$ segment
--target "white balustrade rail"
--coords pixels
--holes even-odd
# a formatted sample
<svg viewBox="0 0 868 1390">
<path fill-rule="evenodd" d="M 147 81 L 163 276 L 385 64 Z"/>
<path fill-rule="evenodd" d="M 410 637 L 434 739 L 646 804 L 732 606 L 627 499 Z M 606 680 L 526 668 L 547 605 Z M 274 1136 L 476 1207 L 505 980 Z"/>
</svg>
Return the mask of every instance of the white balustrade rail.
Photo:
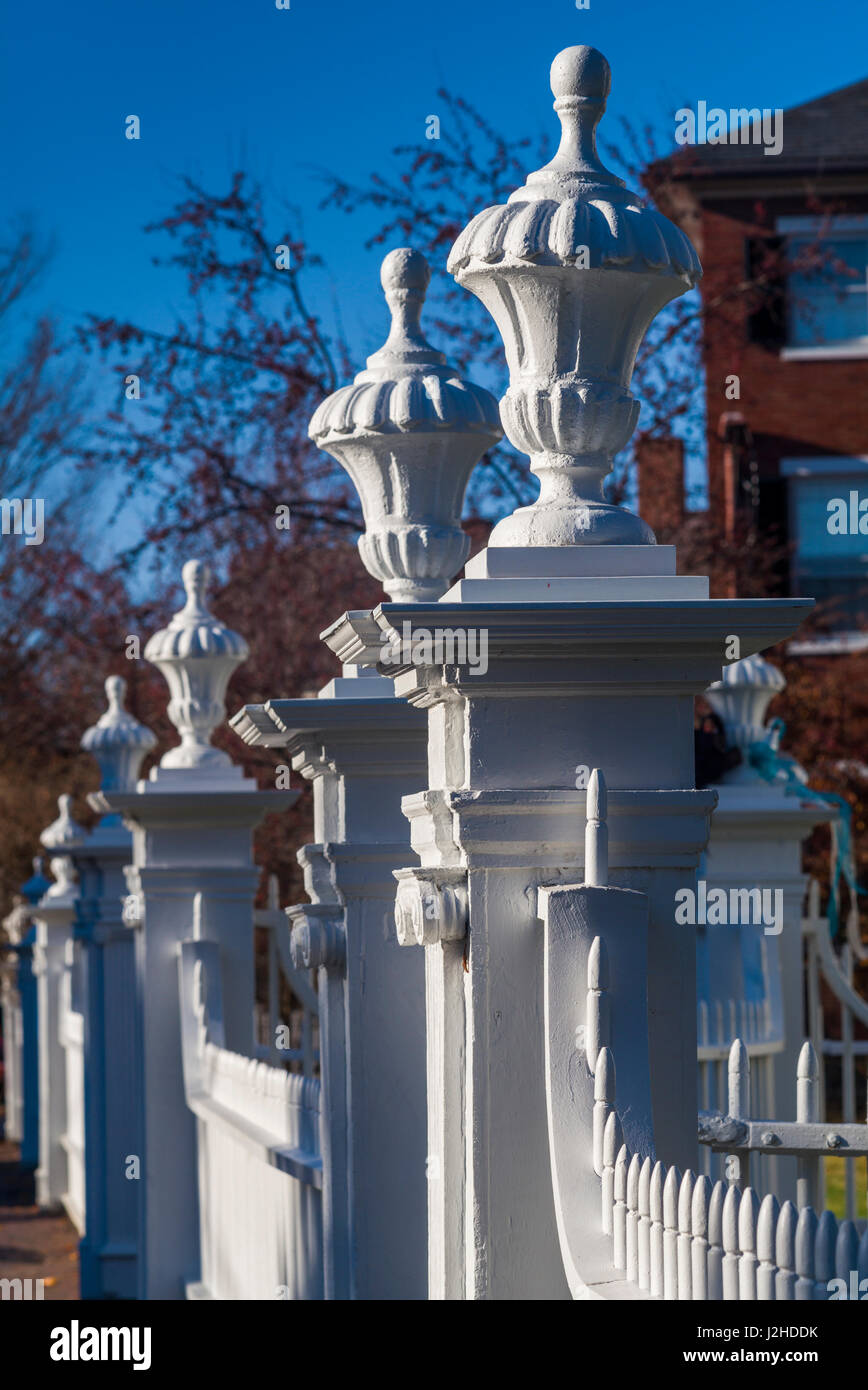
<svg viewBox="0 0 868 1390">
<path fill-rule="evenodd" d="M 320 1081 L 232 1053 L 223 1047 L 218 946 L 211 941 L 195 940 L 183 943 L 180 966 L 185 1089 L 188 1103 L 198 1121 L 201 1278 L 187 1289 L 188 1299 L 319 1299 L 323 1297 L 322 1162 L 320 1140 Z"/>
<path fill-rule="evenodd" d="M 851 1125 L 857 1117 L 856 1101 L 860 1059 L 868 1058 L 868 1037 L 857 1038 L 856 1029 L 868 1030 L 868 1002 L 857 993 L 853 984 L 854 955 L 860 961 L 867 959 L 858 937 L 858 915 L 850 914 L 846 936 L 839 956 L 833 946 L 829 920 L 820 914 L 820 886 L 813 879 L 809 887 L 807 916 L 801 921 L 805 944 L 805 965 L 807 981 L 807 1033 L 822 1064 L 820 1072 L 820 1113 L 828 1114 L 828 1104 L 830 1061 L 838 1058 L 840 1070 L 841 1120 Z M 863 1167 L 862 1186 L 865 1190 L 865 1167 L 845 1153 L 845 1210 L 847 1218 L 853 1220 L 857 1215 L 858 1167 Z M 841 1038 L 834 1039 L 827 1036 L 821 989 L 823 983 L 830 991 L 838 1006 Z"/>
</svg>

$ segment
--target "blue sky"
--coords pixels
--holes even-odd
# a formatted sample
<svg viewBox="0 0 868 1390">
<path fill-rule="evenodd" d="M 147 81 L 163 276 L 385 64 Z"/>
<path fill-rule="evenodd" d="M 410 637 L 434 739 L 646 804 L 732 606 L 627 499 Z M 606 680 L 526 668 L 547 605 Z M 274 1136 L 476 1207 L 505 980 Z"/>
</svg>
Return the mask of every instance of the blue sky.
<svg viewBox="0 0 868 1390">
<path fill-rule="evenodd" d="M 382 251 L 365 252 L 362 243 L 370 222 L 317 208 L 322 193 L 315 169 L 325 167 L 356 181 L 389 162 L 392 147 L 424 140 L 426 115 L 439 111 L 435 91 L 441 83 L 466 96 L 510 136 L 556 130 L 547 77 L 551 59 L 562 46 L 586 41 L 604 50 L 614 70 L 609 112 L 671 132 L 670 114 L 681 105 L 788 107 L 864 77 L 868 71 L 868 9 L 861 0 L 843 0 L 829 13 L 808 0 L 743 0 L 712 7 L 657 0 L 590 0 L 590 9 L 578 11 L 574 0 L 436 0 L 290 0 L 290 10 L 277 10 L 273 0 L 78 0 L 7 5 L 0 48 L 0 118 L 3 128 L 1 178 L 8 212 L 31 212 L 59 247 L 39 292 L 39 305 L 70 323 L 92 311 L 165 327 L 181 289 L 173 274 L 151 266 L 155 245 L 140 229 L 171 206 L 174 175 L 188 172 L 217 188 L 235 167 L 246 167 L 304 210 L 304 235 L 328 265 L 308 292 L 328 322 L 336 298 L 357 364 L 381 342 L 384 323 L 377 272 Z M 134 112 L 142 121 L 141 141 L 124 139 L 124 118 Z"/>
</svg>

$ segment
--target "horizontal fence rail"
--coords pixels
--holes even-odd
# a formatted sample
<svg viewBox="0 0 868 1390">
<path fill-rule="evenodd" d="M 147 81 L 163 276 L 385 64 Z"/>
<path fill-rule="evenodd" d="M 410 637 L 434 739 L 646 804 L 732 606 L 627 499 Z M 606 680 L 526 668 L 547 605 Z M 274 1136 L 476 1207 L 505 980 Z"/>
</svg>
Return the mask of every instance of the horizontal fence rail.
<svg viewBox="0 0 868 1390">
<path fill-rule="evenodd" d="M 183 943 L 181 958 L 181 999 L 186 1099 L 198 1122 L 201 1279 L 186 1291 L 191 1299 L 319 1299 L 323 1298 L 322 1159 L 320 1136 L 320 1081 L 232 1053 L 222 1046 L 218 949 L 213 942 L 194 940 Z"/>
</svg>

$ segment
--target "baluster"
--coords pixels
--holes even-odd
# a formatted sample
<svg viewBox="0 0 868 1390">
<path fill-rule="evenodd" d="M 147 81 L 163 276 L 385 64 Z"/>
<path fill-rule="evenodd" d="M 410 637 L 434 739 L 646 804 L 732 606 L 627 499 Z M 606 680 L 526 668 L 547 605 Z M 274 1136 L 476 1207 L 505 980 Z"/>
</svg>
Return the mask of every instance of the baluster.
<svg viewBox="0 0 868 1390">
<path fill-rule="evenodd" d="M 712 1185 L 709 1178 L 705 1175 L 697 1177 L 693 1193 L 691 1215 L 692 1244 L 691 1249 L 691 1278 L 692 1300 L 697 1301 L 704 1301 L 708 1299 L 708 1252 L 709 1248 L 708 1233 L 709 1211 L 712 1189 Z"/>
<path fill-rule="evenodd" d="M 816 1213 L 812 1207 L 805 1207 L 800 1210 L 797 1223 L 795 1245 L 795 1265 L 797 1276 L 795 1291 L 795 1299 L 799 1301 L 814 1300 L 815 1268 L 815 1249 L 818 1225 Z"/>
<path fill-rule="evenodd" d="M 692 1299 L 691 1263 L 691 1246 L 692 1242 L 691 1213 L 695 1175 L 689 1168 L 683 1175 L 680 1186 L 678 1202 L 677 1274 L 678 1294 L 679 1301 Z"/>
<path fill-rule="evenodd" d="M 603 1047 L 597 1057 L 594 1072 L 593 1143 L 593 1164 L 595 1172 L 601 1177 L 603 1168 L 603 1139 L 607 1121 L 614 1108 L 616 1081 L 614 1059 L 609 1048 Z"/>
<path fill-rule="evenodd" d="M 853 1044 L 853 1015 L 848 1004 L 840 1003 L 841 1024 L 842 1112 L 843 1123 L 855 1123 L 856 1105 L 855 1081 L 856 1077 Z M 855 1220 L 857 1214 L 854 1159 L 845 1156 L 844 1161 L 845 1185 L 845 1219 Z M 845 942 L 841 954 L 841 968 L 847 982 L 852 988 L 853 982 L 852 956 L 849 944 Z"/>
<path fill-rule="evenodd" d="M 741 1193 L 739 1188 L 733 1184 L 727 1191 L 723 1209 L 723 1246 L 724 1252 L 722 1268 L 723 1290 L 723 1298 L 727 1301 L 737 1301 L 739 1296 L 739 1264 L 738 1221 Z"/>
<path fill-rule="evenodd" d="M 651 1157 L 646 1157 L 641 1166 L 638 1191 L 638 1208 L 639 1212 L 638 1233 L 638 1287 L 643 1290 L 650 1290 L 650 1231 L 651 1227 L 650 1210 L 650 1189 L 652 1166 Z"/>
<path fill-rule="evenodd" d="M 723 1279 L 722 1274 L 723 1252 L 723 1212 L 727 1190 L 724 1180 L 719 1180 L 713 1185 L 709 1210 L 708 1238 L 709 1242 L 708 1261 L 708 1300 L 719 1301 L 723 1299 Z"/>
<path fill-rule="evenodd" d="M 835 1249 L 837 1237 L 837 1220 L 831 1211 L 825 1210 L 818 1221 L 815 1245 L 814 1288 L 814 1301 L 827 1301 L 829 1296 L 829 1284 L 835 1273 Z"/>
<path fill-rule="evenodd" d="M 735 1119 L 748 1120 L 750 1111 L 750 1061 L 747 1049 L 740 1038 L 736 1038 L 730 1050 L 728 1068 L 728 1114 Z M 741 1190 L 748 1185 L 750 1178 L 750 1156 L 747 1150 L 727 1155 L 726 1174 L 727 1180 Z"/>
<path fill-rule="evenodd" d="M 739 1292 L 738 1296 L 740 1301 L 757 1301 L 757 1278 L 758 1260 L 756 1251 L 759 1202 L 756 1192 L 751 1187 L 747 1187 L 742 1194 L 739 1209 L 738 1232 L 738 1245 L 740 1250 L 739 1267 Z"/>
<path fill-rule="evenodd" d="M 852 1273 L 857 1271 L 859 1254 L 859 1236 L 857 1228 L 852 1221 L 845 1220 L 840 1223 L 836 1245 L 835 1258 L 835 1272 L 837 1277 L 845 1280 L 849 1292 Z"/>
<path fill-rule="evenodd" d="M 605 944 L 598 935 L 593 941 L 589 952 L 587 970 L 586 1019 L 586 1054 L 589 1069 L 594 1073 L 600 1050 L 609 1044 L 609 968 Z"/>
<path fill-rule="evenodd" d="M 630 1282 L 638 1283 L 639 1267 L 638 1263 L 639 1185 L 641 1162 L 638 1155 L 632 1155 L 627 1174 L 627 1241 L 627 1254 L 626 1265 L 627 1277 Z"/>
<path fill-rule="evenodd" d="M 602 1226 L 604 1234 L 612 1235 L 614 1230 L 613 1211 L 615 1200 L 615 1172 L 618 1153 L 623 1143 L 622 1130 L 617 1112 L 613 1111 L 607 1119 L 603 1142 L 603 1169 L 601 1185 L 602 1203 Z"/>
<path fill-rule="evenodd" d="M 797 1111 L 796 1118 L 798 1123 L 819 1123 L 819 1067 L 816 1053 L 810 1041 L 806 1041 L 800 1052 L 797 1069 Z M 799 1208 L 818 1205 L 819 1200 L 819 1179 L 820 1157 L 817 1153 L 799 1156 L 797 1160 L 797 1204 Z"/>
<path fill-rule="evenodd" d="M 788 1200 L 782 1206 L 778 1219 L 775 1243 L 775 1257 L 778 1269 L 775 1281 L 776 1301 L 794 1300 L 795 1295 L 795 1237 L 798 1215 L 796 1207 Z"/>
<path fill-rule="evenodd" d="M 629 1160 L 626 1145 L 622 1145 L 616 1161 L 614 1186 L 615 1202 L 613 1213 L 613 1262 L 615 1269 L 626 1270 L 626 1224 L 627 1216 L 626 1201 L 628 1164 Z"/>
<path fill-rule="evenodd" d="M 775 1259 L 775 1236 L 780 1210 L 778 1199 L 772 1194 L 767 1194 L 760 1205 L 757 1223 L 757 1248 L 758 1264 L 756 1280 L 756 1296 L 758 1301 L 774 1301 L 776 1268 Z"/>
<path fill-rule="evenodd" d="M 678 1232 L 678 1199 L 681 1174 L 676 1165 L 669 1169 L 664 1183 L 663 1198 L 664 1222 L 664 1300 L 676 1300 L 678 1296 L 677 1252 Z"/>
<path fill-rule="evenodd" d="M 863 1286 L 863 1281 L 868 1281 L 868 1226 L 867 1226 L 859 1244 L 857 1255 L 857 1268 L 858 1292 L 861 1300 L 868 1292 L 868 1282 Z"/>
<path fill-rule="evenodd" d="M 650 1192 L 650 1209 L 651 1219 L 650 1242 L 650 1288 L 653 1297 L 662 1298 L 664 1294 L 664 1201 L 663 1197 L 666 1168 L 659 1160 L 654 1166 L 651 1177 Z"/>
</svg>

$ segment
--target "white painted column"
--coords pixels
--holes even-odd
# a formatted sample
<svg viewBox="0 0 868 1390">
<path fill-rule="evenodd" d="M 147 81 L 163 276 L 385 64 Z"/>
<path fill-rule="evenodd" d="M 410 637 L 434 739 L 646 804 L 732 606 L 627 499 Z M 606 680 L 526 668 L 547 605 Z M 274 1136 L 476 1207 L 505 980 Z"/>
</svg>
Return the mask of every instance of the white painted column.
<svg viewBox="0 0 868 1390">
<path fill-rule="evenodd" d="M 245 709 L 232 723 L 246 741 L 287 748 L 293 767 L 314 782 L 315 843 L 299 852 L 310 902 L 289 909 L 295 964 L 318 967 L 324 1111 L 323 1143 L 326 1298 L 419 1299 L 426 1297 L 426 1194 L 425 1025 L 423 961 L 400 949 L 393 930 L 394 871 L 406 864 L 410 844 L 400 798 L 425 784 L 425 716 L 396 698 L 389 672 L 402 658 L 380 646 L 374 654 L 384 676 L 362 678 L 352 664 L 314 700 L 274 701 Z M 382 261 L 381 281 L 392 320 L 387 339 L 353 381 L 320 404 L 309 426 L 314 442 L 341 462 L 358 490 L 366 523 L 358 548 L 365 565 L 393 598 L 408 602 L 437 600 L 460 569 L 471 545 L 459 522 L 465 489 L 474 463 L 502 435 L 495 398 L 457 372 L 423 335 L 420 316 L 431 273 L 424 256 L 409 248 L 397 248 Z"/>
<path fill-rule="evenodd" d="M 33 906 L 43 898 L 51 883 L 44 873 L 44 859 L 38 857 L 33 860 L 33 874 L 21 887 L 21 905 L 13 911 L 15 951 L 12 959 L 16 961 L 15 989 L 19 1003 L 19 1012 L 16 1025 L 20 1030 L 16 1045 L 17 1063 L 20 1068 L 20 1127 L 17 1136 L 20 1146 L 20 1159 L 22 1166 L 35 1170 L 39 1160 L 39 1057 L 37 982 L 33 969 L 36 932 L 32 911 Z"/>
<path fill-rule="evenodd" d="M 675 892 L 692 883 L 716 794 L 693 789 L 693 699 L 719 671 L 729 634 L 738 634 L 746 655 L 788 636 L 811 603 L 710 601 L 705 578 L 677 575 L 673 548 L 660 546 L 642 519 L 605 499 L 603 484 L 640 415 L 629 388 L 636 353 L 649 324 L 666 303 L 695 285 L 702 271 L 689 240 L 663 216 L 648 209 L 598 159 L 594 134 L 611 87 L 608 63 L 598 51 L 581 45 L 557 55 L 550 75 L 563 137 L 556 156 L 502 206 L 482 210 L 459 236 L 447 264 L 457 280 L 486 304 L 503 336 L 511 383 L 499 406 L 506 433 L 540 480 L 539 498 L 497 523 L 486 549 L 438 604 L 386 604 L 370 615 L 349 613 L 327 638 L 343 661 L 374 665 L 384 637 L 409 651 L 395 680 L 397 693 L 429 711 L 428 789 L 404 801 L 421 867 L 402 876 L 398 913 L 401 936 L 423 942 L 429 962 L 428 1016 L 429 1148 L 438 1145 L 442 1188 L 432 1196 L 430 1295 L 449 1299 L 547 1299 L 568 1297 L 549 1182 L 542 1011 L 542 943 L 537 911 L 539 887 L 580 882 L 586 779 L 597 766 L 608 782 L 611 883 L 646 893 L 650 911 L 647 982 L 653 1125 L 658 1159 L 696 1166 L 695 939 L 674 921 Z"/>
<path fill-rule="evenodd" d="M 323 1088 L 324 1262 L 327 1299 L 425 1299 L 427 1291 L 426 1212 L 425 1004 L 423 960 L 401 950 L 394 933 L 394 870 L 406 863 L 409 836 L 401 808 L 402 795 L 425 782 L 425 716 L 395 698 L 391 681 L 347 675 L 330 683 L 316 700 L 277 700 L 263 707 L 248 707 L 233 723 L 245 740 L 285 748 L 294 768 L 313 782 L 316 842 L 298 851 L 310 902 L 288 908 L 293 959 L 297 967 L 319 969 L 320 1049 Z"/>
<path fill-rule="evenodd" d="M 76 887 L 72 862 L 67 856 L 52 857 L 50 866 L 56 881 L 33 911 L 36 924 L 33 969 L 37 982 L 39 1042 L 39 1162 L 36 1172 L 36 1198 L 39 1206 L 53 1210 L 60 1206 L 67 1191 L 68 1176 L 67 1158 L 62 1141 L 66 1126 L 66 1061 L 61 1030 L 64 984 L 66 976 L 66 950 L 75 916 Z"/>
<path fill-rule="evenodd" d="M 178 988 L 179 946 L 192 932 L 194 897 L 202 894 L 202 937 L 219 943 L 227 1048 L 253 1056 L 254 963 L 253 958 L 253 899 L 259 875 L 252 858 L 252 830 L 267 812 L 284 809 L 295 801 L 297 792 L 261 792 L 222 751 L 210 744 L 210 734 L 223 718 L 225 689 L 233 668 L 247 656 L 246 644 L 205 608 L 207 568 L 193 561 L 183 568 L 188 602 L 167 627 L 150 640 L 144 652 L 163 672 L 173 693 L 168 713 L 181 734 L 181 744 L 171 749 L 135 791 L 101 791 L 92 801 L 98 810 L 121 815 L 133 834 L 132 861 L 126 872 L 125 920 L 134 928 L 140 1041 L 131 1087 L 141 1099 L 138 1298 L 182 1299 L 187 1285 L 199 1280 L 199 1246 L 196 1122 L 185 1101 Z"/>
<path fill-rule="evenodd" d="M 137 1293 L 142 1141 L 140 1093 L 131 1083 L 140 1064 L 141 1037 L 136 985 L 135 933 L 122 914 L 127 890 L 125 871 L 132 859 L 132 837 L 117 814 L 106 814 L 73 855 L 79 878 L 76 935 L 82 954 L 84 1041 L 84 1117 L 86 1226 L 79 1250 L 82 1298 L 135 1298 Z M 123 708 L 125 682 L 117 676 L 106 680 L 107 710 L 82 739 L 82 747 L 92 754 L 100 765 L 102 793 L 134 789 L 142 760 L 157 739 Z"/>
<path fill-rule="evenodd" d="M 0 1013 L 2 1017 L 4 1076 L 5 1138 L 20 1144 L 23 1138 L 24 1118 L 24 1062 L 22 997 L 19 988 L 20 957 L 18 949 L 30 927 L 30 914 L 23 895 L 19 894 L 14 897 L 12 910 L 0 924 Z"/>
<path fill-rule="evenodd" d="M 705 696 L 722 719 L 728 744 L 741 750 L 742 762 L 722 776 L 703 873 L 709 892 L 722 887 L 729 898 L 732 890 L 758 888 L 782 903 L 780 932 L 754 924 L 708 925 L 698 929 L 704 939 L 698 982 L 700 1040 L 720 1053 L 719 1075 L 725 1080 L 727 1052 L 737 1035 L 745 1042 L 752 1060 L 752 1114 L 755 1118 L 788 1119 L 795 1113 L 797 1063 L 805 1035 L 803 945 L 801 927 L 806 878 L 802 870 L 802 844 L 815 826 L 835 816 L 831 808 L 785 793 L 783 782 L 766 781 L 751 763 L 751 748 L 777 749 L 779 727 L 764 724 L 768 704 L 787 684 L 779 670 L 761 656 L 751 656 L 728 665 Z M 751 1184 L 760 1192 L 773 1191 L 782 1199 L 795 1199 L 795 1160 L 765 1156 L 754 1161 Z M 759 996 L 760 1009 L 750 1010 L 743 1001 Z"/>
</svg>

